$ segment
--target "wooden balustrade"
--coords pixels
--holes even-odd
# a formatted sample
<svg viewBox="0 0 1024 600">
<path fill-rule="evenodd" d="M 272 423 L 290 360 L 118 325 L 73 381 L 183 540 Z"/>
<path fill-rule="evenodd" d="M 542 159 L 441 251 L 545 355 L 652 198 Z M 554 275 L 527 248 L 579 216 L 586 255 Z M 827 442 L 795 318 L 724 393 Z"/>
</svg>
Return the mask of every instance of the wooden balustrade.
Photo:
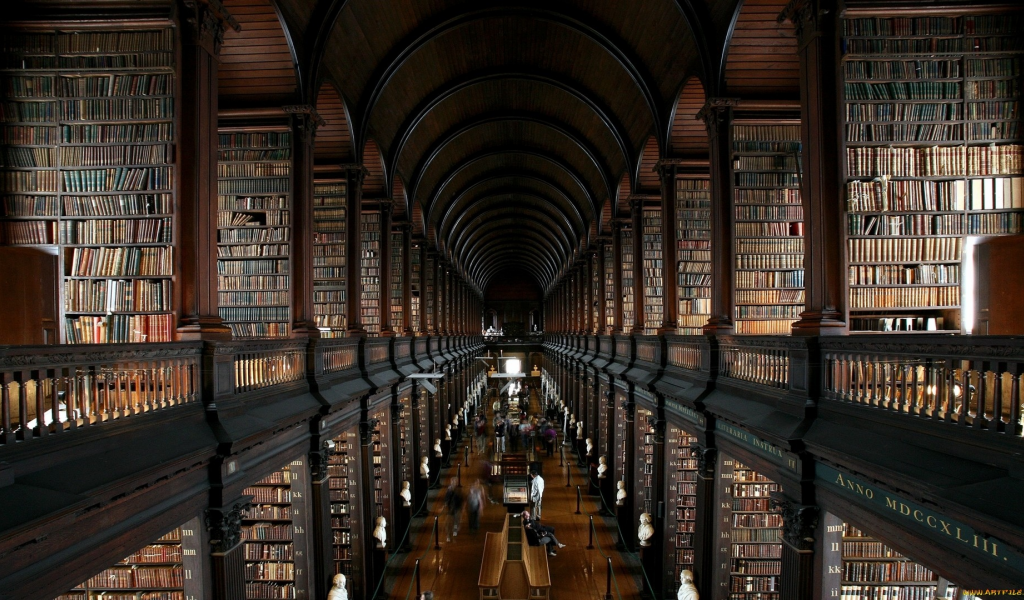
<svg viewBox="0 0 1024 600">
<path fill-rule="evenodd" d="M 702 348 L 707 344 L 703 337 L 695 337 L 692 341 L 684 339 L 669 339 L 667 346 L 667 361 L 669 365 L 683 369 L 694 371 L 698 371 L 701 369 L 702 357 Z"/>
<path fill-rule="evenodd" d="M 234 393 L 242 393 L 266 388 L 303 379 L 306 374 L 306 341 L 297 341 L 263 342 L 249 344 L 242 342 L 231 342 L 239 348 L 234 354 L 233 362 L 234 368 Z"/>
<path fill-rule="evenodd" d="M 789 390 L 790 376 L 790 359 L 789 350 L 783 345 L 774 343 L 775 338 L 767 338 L 759 336 L 720 337 L 719 364 L 719 376 L 753 383 L 776 389 Z"/>
<path fill-rule="evenodd" d="M 859 336 L 848 338 L 825 338 L 821 343 L 824 370 L 822 396 L 829 400 L 874 407 L 893 412 L 1019 437 L 1021 432 L 1022 373 L 1024 369 L 1024 352 L 1019 339 L 991 337 L 978 338 L 939 336 Z"/>
<path fill-rule="evenodd" d="M 199 386 L 198 379 L 202 345 L 198 343 L 84 346 L 34 346 L 10 347 L 0 351 L 0 445 L 27 441 L 197 401 Z"/>
<path fill-rule="evenodd" d="M 657 349 L 658 343 L 656 340 L 638 340 L 637 345 L 636 352 L 638 360 L 650 363 L 655 362 L 657 355 Z"/>
<path fill-rule="evenodd" d="M 358 366 L 358 338 L 345 338 L 336 340 L 327 340 L 321 339 L 316 342 L 316 351 L 319 355 L 323 373 L 327 374 L 344 371 Z"/>
</svg>

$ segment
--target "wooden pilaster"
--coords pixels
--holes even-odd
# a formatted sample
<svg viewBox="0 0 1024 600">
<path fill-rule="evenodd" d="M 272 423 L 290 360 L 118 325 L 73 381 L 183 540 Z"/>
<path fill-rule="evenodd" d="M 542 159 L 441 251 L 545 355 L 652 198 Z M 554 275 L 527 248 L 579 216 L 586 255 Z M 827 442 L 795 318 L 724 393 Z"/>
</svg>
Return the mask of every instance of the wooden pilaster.
<svg viewBox="0 0 1024 600">
<path fill-rule="evenodd" d="M 366 171 L 362 164 L 347 165 L 345 171 L 347 182 L 346 213 L 346 290 L 348 336 L 366 336 L 366 331 L 361 322 L 361 304 L 362 291 L 360 267 L 361 245 L 362 184 Z"/>
<path fill-rule="evenodd" d="M 730 164 L 732 107 L 736 104 L 736 99 L 710 98 L 697 116 L 705 121 L 708 133 L 710 154 L 711 225 L 711 313 L 708 323 L 704 328 L 705 333 L 730 334 L 733 329 L 734 297 L 734 280 L 733 276 L 734 246 L 732 223 L 732 191 Z"/>
<path fill-rule="evenodd" d="M 314 147 L 316 128 L 324 122 L 311 105 L 284 106 L 285 112 L 291 114 L 293 145 L 293 189 L 291 225 L 292 229 L 292 252 L 290 259 L 292 325 L 291 329 L 292 337 L 319 337 L 319 330 L 316 325 L 314 315 L 314 299 L 313 241 L 315 228 L 313 222 L 313 177 Z"/>
<path fill-rule="evenodd" d="M 391 286 L 392 272 L 391 268 L 392 250 L 392 238 L 391 234 L 394 202 L 388 199 L 381 201 L 379 206 L 381 223 L 380 236 L 381 251 L 380 262 L 380 282 L 379 305 L 381 324 L 381 331 L 380 335 L 386 337 L 395 335 L 391 318 Z"/>
<path fill-rule="evenodd" d="M 607 333 L 611 335 L 623 332 L 623 309 L 622 286 L 622 232 L 623 222 L 618 219 L 612 220 L 612 239 L 613 271 L 613 324 L 608 327 Z"/>
<path fill-rule="evenodd" d="M 663 321 L 658 329 L 658 334 L 675 334 L 678 327 L 678 295 L 677 278 L 678 274 L 677 259 L 675 182 L 677 168 L 673 165 L 662 165 L 660 169 L 661 195 L 662 253 L 663 301 Z"/>
<path fill-rule="evenodd" d="M 647 315 L 644 306 L 645 299 L 644 292 L 644 228 L 644 201 L 642 197 L 630 198 L 629 205 L 629 217 L 632 222 L 633 235 L 632 239 L 633 245 L 633 329 L 629 332 L 635 335 L 644 335 L 644 329 L 647 325 Z"/>
</svg>

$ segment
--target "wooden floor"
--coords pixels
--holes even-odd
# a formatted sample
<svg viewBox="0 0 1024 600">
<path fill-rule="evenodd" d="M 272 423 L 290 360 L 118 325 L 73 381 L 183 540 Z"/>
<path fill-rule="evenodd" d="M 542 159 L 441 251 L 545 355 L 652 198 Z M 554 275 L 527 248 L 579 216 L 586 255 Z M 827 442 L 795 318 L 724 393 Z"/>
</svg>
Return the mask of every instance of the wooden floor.
<svg viewBox="0 0 1024 600">
<path fill-rule="evenodd" d="M 546 483 L 543 504 L 543 524 L 555 527 L 558 540 L 568 545 L 549 560 L 552 583 L 551 600 L 588 599 L 605 599 L 609 558 L 612 562 L 611 599 L 628 600 L 640 598 L 640 566 L 635 556 L 617 551 L 614 546 L 618 535 L 614 520 L 598 516 L 599 505 L 597 499 L 586 495 L 586 473 L 575 465 L 575 458 L 570 447 L 565 447 L 566 457 L 571 459 L 571 487 L 566 487 L 566 467 L 560 467 L 557 449 L 554 458 L 544 458 L 543 471 Z M 464 511 L 457 537 L 447 538 L 449 519 L 444 510 L 443 501 L 446 485 L 456 472 L 456 465 L 466 457 L 462 448 L 452 457 L 452 467 L 441 474 L 439 489 L 429 491 L 427 504 L 430 510 L 427 517 L 414 520 L 411 535 L 410 552 L 393 556 L 383 587 L 390 600 L 416 600 L 415 562 L 419 559 L 421 589 L 434 591 L 435 600 L 473 600 L 478 598 L 477 580 L 486 531 L 500 531 L 506 511 L 500 502 L 502 493 L 501 484 L 494 485 L 491 494 L 496 503 L 485 503 L 480 530 L 471 531 Z M 462 491 L 467 493 L 484 461 L 471 453 L 469 465 L 462 466 Z M 589 515 L 594 515 L 595 549 L 587 550 Z M 581 514 L 576 516 L 577 484 L 584 491 Z M 432 534 L 436 515 L 441 549 L 436 551 Z M 531 413 L 539 411 L 534 397 Z"/>
</svg>

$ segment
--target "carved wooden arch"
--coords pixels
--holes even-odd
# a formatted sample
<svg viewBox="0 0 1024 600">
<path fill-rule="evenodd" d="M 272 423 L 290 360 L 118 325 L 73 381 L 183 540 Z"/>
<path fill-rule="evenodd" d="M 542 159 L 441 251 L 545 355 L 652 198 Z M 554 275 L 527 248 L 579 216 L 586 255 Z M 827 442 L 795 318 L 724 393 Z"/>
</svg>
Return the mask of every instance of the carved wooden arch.
<svg viewBox="0 0 1024 600">
<path fill-rule="evenodd" d="M 493 219 L 480 227 L 468 228 L 462 232 L 468 236 L 452 245 L 451 250 L 453 258 L 464 264 L 468 264 L 474 257 L 478 246 L 496 229 L 508 227 L 510 231 L 516 231 L 515 227 L 522 224 L 513 216 L 504 215 Z M 533 224 L 531 231 L 542 235 L 546 245 L 559 256 L 568 256 L 572 251 L 557 240 L 557 229 L 540 214 L 533 213 L 538 220 L 538 224 Z M 529 210 L 523 210 L 518 214 L 531 214 Z"/>
<path fill-rule="evenodd" d="M 518 202 L 513 210 L 521 210 L 525 214 L 532 214 L 544 219 L 552 229 L 562 247 L 569 252 L 578 236 L 571 230 L 562 213 L 554 209 L 544 196 L 502 192 L 478 198 L 460 215 L 449 231 L 439 230 L 443 239 L 453 238 L 453 243 L 445 245 L 454 249 L 459 245 L 459 241 L 465 236 L 467 231 L 473 229 L 473 221 L 488 214 L 505 214 L 510 208 L 505 199 L 514 199 Z M 501 203 L 497 208 L 493 205 Z"/>
<path fill-rule="evenodd" d="M 523 249 L 523 237 L 530 237 L 535 241 L 539 240 L 540 244 L 535 248 L 539 255 L 531 255 L 533 259 L 542 258 L 539 268 L 543 271 L 542 276 L 537 277 L 538 282 L 552 281 L 557 273 L 557 265 L 561 262 L 557 256 L 550 254 L 554 251 L 543 245 L 545 243 L 541 235 L 533 232 L 522 232 L 516 236 L 505 235 L 487 240 L 480 246 L 479 251 L 472 259 L 467 268 L 467 272 L 472 279 L 485 287 L 484 283 L 478 276 L 486 266 L 499 260 L 503 257 L 499 251 L 511 248 Z"/>
</svg>

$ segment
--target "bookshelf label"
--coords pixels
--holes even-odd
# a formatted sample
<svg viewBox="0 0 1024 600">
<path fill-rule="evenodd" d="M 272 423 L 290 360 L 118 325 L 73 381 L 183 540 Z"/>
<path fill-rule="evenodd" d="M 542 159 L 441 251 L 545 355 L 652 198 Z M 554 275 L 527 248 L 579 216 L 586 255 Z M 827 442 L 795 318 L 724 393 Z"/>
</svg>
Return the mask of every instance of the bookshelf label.
<svg viewBox="0 0 1024 600">
<path fill-rule="evenodd" d="M 674 413 L 693 423 L 702 427 L 705 426 L 705 417 L 701 414 L 677 402 L 666 399 L 665 402 L 665 407 Z"/>
<path fill-rule="evenodd" d="M 758 454 L 769 458 L 775 463 L 795 472 L 799 472 L 799 461 L 796 457 L 767 441 L 721 421 L 716 421 L 715 430 L 743 443 L 746 447 L 751 448 Z"/>
<path fill-rule="evenodd" d="M 1011 550 L 1009 546 L 1001 540 L 977 530 L 963 523 L 884 490 L 875 488 L 855 477 L 818 463 L 815 467 L 816 480 L 838 488 L 846 495 L 852 496 L 887 516 L 898 520 L 926 534 L 947 542 L 958 542 L 975 556 L 984 558 L 986 562 L 996 563 L 1024 574 L 1024 556 Z"/>
</svg>

